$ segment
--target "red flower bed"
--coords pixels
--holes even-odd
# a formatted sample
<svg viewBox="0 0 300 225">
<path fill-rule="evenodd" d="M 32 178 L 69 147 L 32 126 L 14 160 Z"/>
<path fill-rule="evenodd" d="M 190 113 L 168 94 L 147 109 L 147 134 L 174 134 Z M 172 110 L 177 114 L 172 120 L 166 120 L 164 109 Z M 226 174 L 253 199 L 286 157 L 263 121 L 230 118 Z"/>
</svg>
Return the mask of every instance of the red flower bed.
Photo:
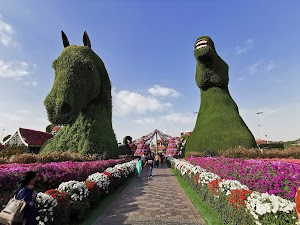
<svg viewBox="0 0 300 225">
<path fill-rule="evenodd" d="M 238 189 L 234 190 L 232 190 L 230 191 L 230 195 L 228 197 L 229 205 L 235 208 L 246 208 L 245 202 L 248 196 L 250 196 L 252 192 L 252 190 Z"/>
<path fill-rule="evenodd" d="M 30 146 L 41 146 L 49 139 L 53 137 L 52 134 L 40 131 L 33 130 L 21 128 L 19 128 L 19 130 L 20 134 L 26 143 Z"/>
<path fill-rule="evenodd" d="M 215 180 L 214 180 L 208 183 L 208 191 L 213 194 L 213 195 L 218 196 L 219 188 L 220 190 L 219 183 L 223 181 L 225 179 L 217 179 Z"/>
</svg>

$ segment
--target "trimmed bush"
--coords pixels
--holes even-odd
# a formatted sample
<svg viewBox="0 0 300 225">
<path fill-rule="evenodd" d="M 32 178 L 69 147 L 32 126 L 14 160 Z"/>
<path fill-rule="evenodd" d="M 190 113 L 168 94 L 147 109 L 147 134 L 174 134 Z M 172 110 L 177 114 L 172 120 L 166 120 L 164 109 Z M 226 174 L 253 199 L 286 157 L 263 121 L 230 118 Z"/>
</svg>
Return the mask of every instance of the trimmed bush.
<svg viewBox="0 0 300 225">
<path fill-rule="evenodd" d="M 68 151 L 79 153 L 83 155 L 88 154 L 99 154 L 103 158 L 114 158 L 118 157 L 118 149 L 116 140 L 112 125 L 112 108 L 111 85 L 109 77 L 104 64 L 100 57 L 90 48 L 90 45 L 82 46 L 71 45 L 71 46 L 66 45 L 61 54 L 53 63 L 53 67 L 55 71 L 55 77 L 52 89 L 44 101 L 48 116 L 49 121 L 54 124 L 66 124 L 55 136 L 47 141 L 42 148 L 41 152 L 44 153 L 55 151 L 63 152 Z M 64 43 L 69 43 L 64 33 L 62 33 Z M 84 39 L 90 44 L 89 39 L 86 33 L 84 33 Z"/>
<path fill-rule="evenodd" d="M 215 49 L 213 41 L 209 37 L 205 36 L 196 40 L 194 54 L 197 62 L 196 71 L 196 83 L 201 92 L 201 103 L 195 127 L 185 146 L 185 153 L 197 151 L 217 151 L 242 146 L 247 149 L 257 147 L 255 140 L 251 132 L 248 128 L 239 114 L 238 108 L 231 96 L 228 89 L 228 84 L 229 80 L 228 75 L 228 65 L 220 58 Z M 201 46 L 205 43 L 206 41 L 206 46 Z"/>
</svg>

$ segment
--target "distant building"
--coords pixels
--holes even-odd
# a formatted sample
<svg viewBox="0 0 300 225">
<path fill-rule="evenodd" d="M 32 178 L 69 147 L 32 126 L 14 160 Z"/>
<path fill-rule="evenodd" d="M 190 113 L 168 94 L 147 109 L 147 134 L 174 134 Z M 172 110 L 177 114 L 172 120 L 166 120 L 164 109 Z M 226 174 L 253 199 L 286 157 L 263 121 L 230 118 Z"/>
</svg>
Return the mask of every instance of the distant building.
<svg viewBox="0 0 300 225">
<path fill-rule="evenodd" d="M 53 136 L 58 133 L 58 131 L 63 127 L 61 126 L 54 126 L 52 129 L 51 133 Z"/>
<path fill-rule="evenodd" d="M 267 141 L 262 139 L 256 139 L 256 144 L 258 145 L 263 144 L 267 144 Z"/>
<path fill-rule="evenodd" d="M 28 129 L 22 128 L 18 128 L 16 132 L 8 139 L 2 144 L 5 146 L 26 146 L 27 148 L 33 152 L 38 152 L 39 150 L 45 142 L 49 139 L 53 137 L 53 135 L 49 133 L 45 132 Z"/>
</svg>

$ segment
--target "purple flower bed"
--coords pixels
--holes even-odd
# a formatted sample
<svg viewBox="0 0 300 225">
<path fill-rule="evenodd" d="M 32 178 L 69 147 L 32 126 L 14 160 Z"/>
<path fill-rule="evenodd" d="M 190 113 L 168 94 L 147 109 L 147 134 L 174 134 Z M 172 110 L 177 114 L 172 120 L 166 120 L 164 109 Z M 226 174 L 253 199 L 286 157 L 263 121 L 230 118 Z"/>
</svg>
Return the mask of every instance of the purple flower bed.
<svg viewBox="0 0 300 225">
<path fill-rule="evenodd" d="M 209 171 L 219 175 L 221 178 L 237 180 L 246 185 L 252 190 L 264 193 L 274 194 L 283 198 L 294 201 L 294 197 L 297 189 L 300 185 L 300 165 L 296 164 L 276 161 L 270 162 L 252 159 L 251 160 L 227 158 L 223 157 L 214 157 L 216 158 L 208 157 L 204 158 L 200 157 L 190 157 L 186 159 L 192 163 L 192 164 L 197 165 Z"/>
<path fill-rule="evenodd" d="M 40 164 L 42 163 L 24 164 L 2 164 L 0 167 L 0 192 L 4 190 L 11 190 L 16 188 L 17 183 L 22 175 L 27 171 L 33 170 L 38 172 L 37 179 L 37 184 L 43 185 L 47 187 L 57 187 L 60 183 L 68 181 L 73 180 L 81 181 L 86 180 L 89 175 L 98 172 L 103 172 L 106 168 L 111 167 L 119 163 L 123 163 L 126 159 L 113 159 L 111 160 L 103 160 L 83 162 L 58 162 L 48 163 Z"/>
</svg>

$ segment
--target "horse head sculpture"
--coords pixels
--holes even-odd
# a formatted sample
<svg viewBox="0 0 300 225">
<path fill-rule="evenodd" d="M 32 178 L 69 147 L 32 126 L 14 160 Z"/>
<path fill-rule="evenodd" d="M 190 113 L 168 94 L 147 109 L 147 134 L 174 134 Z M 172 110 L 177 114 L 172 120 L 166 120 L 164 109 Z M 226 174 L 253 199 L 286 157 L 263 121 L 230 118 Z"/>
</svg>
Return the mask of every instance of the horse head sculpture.
<svg viewBox="0 0 300 225">
<path fill-rule="evenodd" d="M 84 31 L 83 38 L 84 46 L 70 45 L 67 37 L 62 30 L 62 37 L 64 48 L 60 56 L 54 60 L 52 66 L 55 71 L 55 75 L 53 87 L 44 101 L 49 121 L 55 124 L 67 125 L 60 132 L 43 147 L 43 151 L 60 151 L 69 150 L 85 154 L 90 153 L 103 153 L 104 149 L 110 157 L 117 154 L 109 154 L 110 151 L 117 153 L 117 145 L 114 133 L 112 127 L 112 109 L 111 86 L 110 80 L 104 64 L 100 57 L 91 49 L 91 43 L 87 33 Z"/>
</svg>

